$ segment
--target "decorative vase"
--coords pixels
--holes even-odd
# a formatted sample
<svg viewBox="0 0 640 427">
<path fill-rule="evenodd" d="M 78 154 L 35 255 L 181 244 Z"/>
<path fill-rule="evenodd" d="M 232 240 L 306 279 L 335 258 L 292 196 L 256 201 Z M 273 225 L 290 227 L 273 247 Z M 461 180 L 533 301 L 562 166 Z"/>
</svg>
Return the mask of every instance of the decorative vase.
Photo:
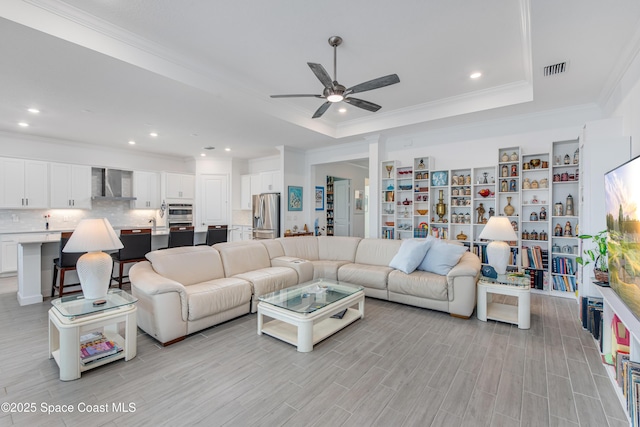
<svg viewBox="0 0 640 427">
<path fill-rule="evenodd" d="M 507 205 L 503 208 L 505 215 L 510 216 L 514 215 L 515 209 L 511 204 L 511 197 L 507 197 Z"/>
<path fill-rule="evenodd" d="M 609 282 L 609 277 L 608 272 L 603 272 L 602 270 L 598 269 L 594 269 L 594 276 L 598 282 L 610 283 Z"/>
<path fill-rule="evenodd" d="M 436 205 L 436 214 L 437 214 L 439 218 L 439 222 L 443 222 L 443 218 L 446 214 L 446 204 L 445 204 L 443 199 L 444 195 L 443 194 L 443 190 L 439 190 L 439 199 L 437 204 Z"/>
</svg>

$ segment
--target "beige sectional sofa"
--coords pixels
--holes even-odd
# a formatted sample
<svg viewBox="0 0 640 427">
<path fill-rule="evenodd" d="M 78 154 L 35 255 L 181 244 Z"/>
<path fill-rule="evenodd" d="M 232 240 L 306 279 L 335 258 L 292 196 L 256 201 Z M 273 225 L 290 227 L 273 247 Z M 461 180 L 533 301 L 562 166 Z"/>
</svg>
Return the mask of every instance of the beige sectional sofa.
<svg viewBox="0 0 640 427">
<path fill-rule="evenodd" d="M 400 249 L 403 241 L 393 240 L 319 236 L 222 243 L 212 246 L 182 247 L 150 252 L 146 261 L 134 265 L 130 271 L 132 293 L 138 300 L 138 326 L 165 345 L 182 339 L 188 335 L 247 313 L 256 311 L 258 296 L 317 278 L 333 279 L 363 286 L 366 296 L 447 312 L 454 316 L 469 317 L 474 311 L 476 299 L 476 285 L 481 266 L 478 257 L 468 252 L 464 253 L 458 262 L 445 276 L 424 271 L 413 271 L 410 275 L 388 266 Z"/>
</svg>

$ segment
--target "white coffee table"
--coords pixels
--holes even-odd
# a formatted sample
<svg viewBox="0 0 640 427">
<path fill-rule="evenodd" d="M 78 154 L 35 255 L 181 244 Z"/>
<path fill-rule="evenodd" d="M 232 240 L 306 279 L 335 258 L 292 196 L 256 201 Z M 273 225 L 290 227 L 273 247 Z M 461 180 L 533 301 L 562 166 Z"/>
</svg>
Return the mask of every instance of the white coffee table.
<svg viewBox="0 0 640 427">
<path fill-rule="evenodd" d="M 478 283 L 477 310 L 477 316 L 479 320 L 484 321 L 490 319 L 518 325 L 519 329 L 530 329 L 530 286 L 520 286 L 491 282 L 481 279 Z M 515 296 L 518 300 L 517 306 L 493 302 L 491 295 L 493 294 Z"/>
<path fill-rule="evenodd" d="M 261 296 L 260 295 L 257 314 L 258 320 L 258 335 L 266 334 L 296 346 L 299 352 L 311 352 L 314 345 L 359 319 L 364 318 L 364 292 L 362 287 L 346 283 L 326 280 L 316 280 Z M 341 318 L 332 318 L 332 316 L 343 311 L 347 310 Z M 264 323 L 264 316 L 274 319 Z M 357 303 L 358 309 L 353 308 Z"/>
</svg>

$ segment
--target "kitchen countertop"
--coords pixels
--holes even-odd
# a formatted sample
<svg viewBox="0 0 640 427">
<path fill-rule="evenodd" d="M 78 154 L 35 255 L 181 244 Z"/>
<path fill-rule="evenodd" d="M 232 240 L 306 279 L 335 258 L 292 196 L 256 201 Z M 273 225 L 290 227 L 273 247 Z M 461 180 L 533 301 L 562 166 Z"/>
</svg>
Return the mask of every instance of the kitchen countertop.
<svg viewBox="0 0 640 427">
<path fill-rule="evenodd" d="M 47 230 L 41 229 L 29 229 L 19 230 L 13 229 L 11 230 L 0 230 L 0 235 L 23 234 L 32 234 L 36 235 L 49 234 L 49 233 L 54 234 L 64 232 L 70 232 L 74 229 L 51 229 Z M 157 236 L 168 235 L 170 230 L 166 227 L 157 227 L 156 231 L 152 231 L 152 235 Z M 149 227 L 123 226 L 113 226 L 114 230 L 128 229 L 137 228 L 151 228 Z M 206 228 L 201 229 L 196 227 L 195 233 L 206 233 Z"/>
</svg>

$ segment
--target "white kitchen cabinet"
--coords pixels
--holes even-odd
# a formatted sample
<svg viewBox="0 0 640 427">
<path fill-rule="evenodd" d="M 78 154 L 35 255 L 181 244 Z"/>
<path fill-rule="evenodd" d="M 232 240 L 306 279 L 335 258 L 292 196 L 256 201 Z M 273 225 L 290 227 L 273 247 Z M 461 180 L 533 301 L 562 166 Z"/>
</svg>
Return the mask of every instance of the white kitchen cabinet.
<svg viewBox="0 0 640 427">
<path fill-rule="evenodd" d="M 50 203 L 50 207 L 63 209 L 67 208 L 84 209 L 91 209 L 91 166 L 51 163 L 50 166 L 50 192 L 51 198 Z"/>
<path fill-rule="evenodd" d="M 17 239 L 15 239 L 15 235 L 5 235 L 0 237 L 0 273 L 6 273 L 13 272 L 17 271 Z"/>
<path fill-rule="evenodd" d="M 132 203 L 134 209 L 158 209 L 160 205 L 159 174 L 154 172 L 134 171 L 133 174 L 133 188 L 135 200 Z"/>
<path fill-rule="evenodd" d="M 166 199 L 193 199 L 195 192 L 195 175 L 171 173 L 166 173 Z"/>
<path fill-rule="evenodd" d="M 49 200 L 49 193 L 47 189 L 48 167 L 48 163 L 36 161 L 7 158 L 0 158 L 0 208 L 47 208 Z"/>
<path fill-rule="evenodd" d="M 250 175 L 241 175 L 241 210 L 252 210 L 252 196 L 255 194 L 260 194 L 261 192 L 260 176 L 257 174 Z"/>
<path fill-rule="evenodd" d="M 281 192 L 281 175 L 280 171 L 267 171 L 259 173 L 260 189 L 260 193 L 264 193 Z"/>
<path fill-rule="evenodd" d="M 231 241 L 252 240 L 252 234 L 253 230 L 252 226 L 240 225 L 232 225 L 230 229 L 230 233 Z"/>
</svg>

